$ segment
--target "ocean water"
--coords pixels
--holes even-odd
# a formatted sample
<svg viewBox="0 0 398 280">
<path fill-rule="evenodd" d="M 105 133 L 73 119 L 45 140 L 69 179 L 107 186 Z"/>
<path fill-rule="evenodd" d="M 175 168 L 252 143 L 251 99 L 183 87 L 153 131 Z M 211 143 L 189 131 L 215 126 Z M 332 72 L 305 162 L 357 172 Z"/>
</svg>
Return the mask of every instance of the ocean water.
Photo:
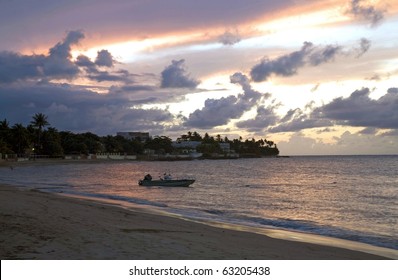
<svg viewBox="0 0 398 280">
<path fill-rule="evenodd" d="M 45 191 L 65 193 L 102 199 L 108 199 L 129 204 L 150 207 L 189 218 L 252 226 L 259 228 L 277 228 L 328 236 L 365 243 L 387 248 L 398 249 L 398 156 L 316 156 L 310 157 L 180 161 L 176 162 L 115 162 L 92 164 L 66 164 L 47 166 L 33 166 L 19 167 L 14 169 L 0 168 L 0 183 L 31 187 Z M 197 181 L 188 188 L 142 187 L 136 182 L 149 172 L 155 178 L 165 172 L 170 173 L 175 177 L 194 177 Z"/>
</svg>

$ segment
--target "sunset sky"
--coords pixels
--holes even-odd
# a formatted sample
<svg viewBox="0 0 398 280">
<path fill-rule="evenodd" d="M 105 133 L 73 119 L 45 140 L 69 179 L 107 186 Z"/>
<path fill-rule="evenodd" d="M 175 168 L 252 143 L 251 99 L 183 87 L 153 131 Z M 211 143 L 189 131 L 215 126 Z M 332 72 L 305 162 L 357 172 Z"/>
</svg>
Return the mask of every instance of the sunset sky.
<svg viewBox="0 0 398 280">
<path fill-rule="evenodd" d="M 99 135 L 115 134 L 119 131 L 148 131 L 152 135 L 167 135 L 174 139 L 187 131 L 207 132 L 233 138 L 266 138 L 277 143 L 282 155 L 343 154 L 398 154 L 398 1 L 334 0 L 317 1 L 307 0 L 203 0 L 199 1 L 187 0 L 59 0 L 0 0 L 0 120 L 6 119 L 12 124 L 21 123 L 27 126 L 35 113 L 45 113 L 52 127 L 77 133 L 90 131 Z"/>
</svg>

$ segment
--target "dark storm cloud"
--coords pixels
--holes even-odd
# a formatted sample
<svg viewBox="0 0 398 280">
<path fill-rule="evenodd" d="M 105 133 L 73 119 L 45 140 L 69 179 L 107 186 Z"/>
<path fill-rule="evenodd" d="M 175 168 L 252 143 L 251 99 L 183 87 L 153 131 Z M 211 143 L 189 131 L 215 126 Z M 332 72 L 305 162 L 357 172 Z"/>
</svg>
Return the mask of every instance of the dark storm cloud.
<svg viewBox="0 0 398 280">
<path fill-rule="evenodd" d="M 160 103 L 169 100 L 181 99 L 181 92 L 177 89 L 165 93 L 163 89 L 134 81 L 135 78 L 145 79 L 149 74 L 134 75 L 125 70 L 113 69 L 116 62 L 111 54 L 106 50 L 99 51 L 94 61 L 83 55 L 78 56 L 74 61 L 71 54 L 73 44 L 78 44 L 85 35 L 79 31 L 72 31 L 67 34 L 65 38 L 50 49 L 48 55 L 22 55 L 11 52 L 0 52 L 0 118 L 6 118 L 13 123 L 29 123 L 32 115 L 38 112 L 48 115 L 51 124 L 61 130 L 69 130 L 78 132 L 89 131 L 100 134 L 113 134 L 118 130 L 152 130 L 160 131 L 171 123 L 175 123 L 179 121 L 177 116 L 172 115 L 168 110 L 154 108 L 146 109 L 141 108 L 142 104 Z M 80 86 L 66 83 L 60 84 L 60 78 L 71 80 L 75 78 L 86 78 L 98 82 L 91 86 Z M 180 79 L 188 81 L 189 76 L 183 71 L 176 76 Z M 183 61 L 179 61 L 175 65 L 179 70 L 183 69 Z M 99 85 L 100 82 L 106 82 L 106 86 Z"/>
<path fill-rule="evenodd" d="M 67 35 L 64 40 L 58 43 L 50 49 L 48 55 L 23 55 L 11 52 L 0 52 L 0 83 L 11 83 L 17 81 L 25 81 L 29 80 L 36 81 L 45 80 L 49 81 L 59 79 L 71 79 L 79 77 L 86 77 L 97 82 L 117 82 L 132 83 L 131 74 L 125 70 L 112 71 L 104 70 L 104 68 L 112 68 L 116 62 L 110 52 L 106 50 L 99 51 L 94 62 L 90 60 L 87 56 L 80 55 L 73 62 L 71 53 L 73 45 L 77 44 L 84 38 L 84 34 L 80 31 L 70 31 Z"/>
<path fill-rule="evenodd" d="M 33 56 L 23 55 L 11 52 L 0 52 L 0 83 L 9 83 L 21 80 L 43 77 L 43 71 L 42 71 L 45 59 L 45 56 L 39 55 L 31 55 Z"/>
<path fill-rule="evenodd" d="M 287 112 L 285 116 L 281 119 L 278 125 L 268 129 L 269 132 L 277 133 L 278 132 L 290 132 L 299 131 L 303 129 L 311 128 L 322 127 L 332 126 L 333 124 L 330 120 L 319 118 L 314 117 L 310 114 L 305 113 L 301 109 L 297 108 L 296 109 L 292 109 Z"/>
<path fill-rule="evenodd" d="M 184 99 L 185 91 L 177 90 L 164 89 L 154 86 L 141 83 L 137 83 L 133 82 L 133 83 L 115 86 L 115 85 L 109 87 L 109 93 L 116 95 L 121 95 L 126 96 L 133 100 L 135 105 L 144 105 L 163 104 L 173 102 L 179 102 Z"/>
<path fill-rule="evenodd" d="M 87 78 L 94 81 L 101 82 L 115 82 L 132 83 L 132 75 L 126 70 L 119 70 L 111 72 L 101 69 L 106 68 L 110 68 L 114 67 L 115 61 L 111 53 L 107 50 L 102 50 L 97 52 L 97 56 L 94 62 L 88 57 L 83 55 L 79 55 L 76 60 L 75 64 L 85 69 L 87 73 Z"/>
<path fill-rule="evenodd" d="M 370 22 L 370 25 L 373 27 L 377 25 L 383 20 L 385 11 L 380 9 L 377 9 L 376 7 L 366 3 L 368 1 L 358 0 L 353 0 L 350 2 L 350 6 L 347 12 L 355 16 L 356 18 Z"/>
<path fill-rule="evenodd" d="M 262 94 L 252 89 L 252 88 L 247 77 L 241 73 L 236 73 L 230 77 L 231 83 L 239 84 L 242 88 L 244 92 L 240 94 L 236 97 L 232 95 L 218 99 L 208 99 L 205 101 L 205 105 L 202 109 L 198 109 L 191 113 L 185 123 L 186 126 L 191 127 L 207 129 L 226 124 L 232 119 L 240 118 L 244 113 L 254 107 L 261 98 L 268 98 L 270 94 Z"/>
<path fill-rule="evenodd" d="M 86 67 L 89 71 L 94 72 L 98 70 L 98 67 L 103 67 L 110 68 L 114 67 L 114 63 L 116 62 L 113 57 L 111 53 L 107 50 L 102 50 L 97 52 L 97 56 L 94 62 L 88 57 L 84 55 L 79 55 L 76 60 L 75 64 L 81 67 Z"/>
<path fill-rule="evenodd" d="M 49 55 L 45 60 L 43 69 L 46 76 L 50 76 L 55 78 L 71 78 L 75 76 L 79 73 L 79 68 L 75 63 L 71 61 L 72 56 L 71 53 L 71 47 L 76 44 L 85 37 L 82 31 L 70 31 L 62 42 L 57 43 L 56 45 L 49 50 Z"/>
<path fill-rule="evenodd" d="M 308 58 L 308 63 L 312 66 L 317 66 L 321 64 L 329 62 L 335 58 L 339 53 L 342 49 L 342 47 L 333 45 L 328 45 L 322 48 L 317 48 L 315 47 L 313 51 L 311 53 Z"/>
<path fill-rule="evenodd" d="M 87 76 L 90 79 L 98 82 L 102 82 L 106 81 L 111 82 L 119 82 L 128 83 L 132 82 L 131 78 L 129 73 L 127 73 L 124 71 L 118 71 L 110 73 L 111 72 L 105 71 L 101 71 L 95 70 L 97 71 L 93 72 Z"/>
<path fill-rule="evenodd" d="M 219 36 L 218 38 L 219 42 L 223 44 L 224 45 L 233 45 L 240 42 L 241 41 L 241 37 L 239 35 L 238 31 L 233 32 L 229 31 L 226 31 L 226 32 Z"/>
<path fill-rule="evenodd" d="M 43 84 L 32 86 L 23 86 L 14 84 L 7 86 L 0 86 L 0 94 L 2 101 L 0 104 L 0 118 L 6 118 L 12 123 L 19 123 L 28 124 L 31 120 L 32 115 L 38 112 L 46 114 L 49 118 L 50 124 L 60 130 L 68 130 L 79 132 L 90 131 L 101 135 L 112 134 L 120 130 L 139 130 L 160 129 L 165 123 L 173 120 L 174 116 L 166 110 L 158 109 L 154 108 L 150 109 L 144 109 L 136 107 L 139 103 L 131 100 L 130 95 L 118 94 L 107 94 L 101 95 L 87 89 L 66 85 L 59 85 L 48 83 L 41 83 Z"/>
<path fill-rule="evenodd" d="M 302 48 L 298 51 L 280 57 L 276 59 L 272 60 L 265 58 L 258 64 L 254 66 L 251 70 L 250 74 L 253 81 L 258 82 L 264 81 L 268 79 L 272 74 L 283 76 L 291 76 L 297 73 L 297 69 L 305 65 L 305 58 L 311 51 L 312 47 L 312 43 L 305 42 Z"/>
<path fill-rule="evenodd" d="M 161 73 L 161 88 L 194 88 L 201 82 L 189 76 L 191 75 L 186 71 L 185 66 L 185 59 L 179 60 L 173 60 L 171 64 L 164 69 Z"/>
<path fill-rule="evenodd" d="M 388 94 L 398 94 L 398 88 L 389 88 L 387 91 Z"/>
<path fill-rule="evenodd" d="M 58 43 L 53 47 L 49 50 L 50 57 L 55 57 L 61 59 L 70 59 L 71 57 L 71 46 L 76 44 L 82 39 L 85 37 L 82 31 L 71 31 L 67 33 L 67 35 L 63 41 Z"/>
<path fill-rule="evenodd" d="M 251 70 L 250 75 L 253 81 L 258 82 L 266 81 L 271 75 L 284 76 L 291 76 L 297 74 L 299 68 L 301 68 L 307 65 L 316 66 L 333 60 L 341 50 L 341 46 L 328 45 L 323 47 L 317 46 L 310 42 L 305 42 L 300 50 L 284 55 L 272 60 L 268 58 L 264 58 L 260 63 L 254 66 Z"/>
<path fill-rule="evenodd" d="M 239 106 L 238 99 L 234 96 L 230 96 L 219 99 L 206 99 L 204 108 L 195 110 L 194 112 L 189 115 L 188 119 L 185 124 L 185 126 L 199 128 L 209 129 L 218 126 L 227 124 L 232 118 L 239 118 L 242 114 L 242 108 L 238 108 Z"/>
<path fill-rule="evenodd" d="M 385 95 L 376 100 L 369 97 L 370 91 L 367 87 L 353 92 L 348 98 L 337 98 L 328 104 L 314 110 L 314 113 L 323 118 L 337 121 L 338 123 L 353 126 L 358 126 L 371 127 L 385 129 L 398 129 L 398 92 L 396 88 L 390 88 Z"/>
<path fill-rule="evenodd" d="M 322 106 L 311 109 L 311 111 L 307 113 L 298 108 L 293 110 L 289 110 L 284 117 L 280 120 L 278 125 L 269 128 L 268 132 L 280 132 L 299 131 L 303 129 L 322 127 L 329 127 L 335 125 L 344 125 L 358 127 L 367 127 L 360 133 L 365 134 L 376 133 L 378 129 L 398 129 L 398 88 L 390 88 L 385 95 L 376 100 L 369 97 L 371 91 L 367 88 L 354 91 L 348 98 L 339 97 L 333 100 L 329 103 Z"/>
<path fill-rule="evenodd" d="M 275 112 L 274 107 L 270 106 L 266 108 L 264 107 L 258 107 L 256 117 L 253 119 L 246 120 L 238 122 L 236 125 L 239 128 L 245 129 L 249 131 L 253 131 L 255 132 L 262 131 L 267 127 L 275 125 L 279 118 Z"/>
<path fill-rule="evenodd" d="M 78 65 L 71 61 L 71 46 L 78 43 L 85 35 L 79 31 L 70 31 L 63 41 L 58 43 L 50 49 L 48 55 L 23 55 L 12 52 L 0 52 L 0 82 L 5 83 L 9 83 L 21 80 L 31 79 L 35 80 L 46 79 L 69 79 L 75 77 L 80 71 Z"/>
<path fill-rule="evenodd" d="M 95 59 L 95 64 L 99 66 L 109 67 L 113 67 L 115 61 L 111 53 L 107 50 L 100 50 L 102 51 L 98 51 L 96 61 Z"/>
<path fill-rule="evenodd" d="M 88 57 L 84 55 L 79 55 L 76 60 L 76 65 L 80 67 L 84 67 L 88 69 L 89 71 L 94 72 L 97 70 L 97 67 L 95 63 L 91 61 L 92 60 Z"/>
</svg>

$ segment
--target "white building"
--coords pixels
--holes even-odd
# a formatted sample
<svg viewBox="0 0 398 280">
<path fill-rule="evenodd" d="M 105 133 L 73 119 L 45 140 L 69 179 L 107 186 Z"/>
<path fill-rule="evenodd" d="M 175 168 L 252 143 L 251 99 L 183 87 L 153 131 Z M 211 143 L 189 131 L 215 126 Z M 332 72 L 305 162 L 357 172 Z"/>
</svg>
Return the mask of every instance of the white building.
<svg viewBox="0 0 398 280">
<path fill-rule="evenodd" d="M 180 149 L 195 149 L 202 143 L 199 141 L 173 141 L 172 144 L 173 148 Z"/>
</svg>

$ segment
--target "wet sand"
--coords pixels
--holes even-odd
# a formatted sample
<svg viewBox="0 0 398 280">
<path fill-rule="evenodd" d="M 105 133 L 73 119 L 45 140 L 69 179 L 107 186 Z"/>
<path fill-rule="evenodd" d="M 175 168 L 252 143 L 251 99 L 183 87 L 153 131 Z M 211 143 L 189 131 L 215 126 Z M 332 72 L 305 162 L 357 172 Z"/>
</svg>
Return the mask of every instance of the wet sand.
<svg viewBox="0 0 398 280">
<path fill-rule="evenodd" d="M 10 186 L 0 185 L 0 259 L 55 259 L 59 260 L 78 259 L 117 259 L 121 260 L 140 259 L 158 260 L 163 259 L 270 259 L 277 260 L 302 259 L 306 260 L 385 259 L 380 256 L 352 250 L 273 238 L 259 234 L 211 226 L 176 218 L 127 209 L 99 202 L 69 197 Z"/>
</svg>

